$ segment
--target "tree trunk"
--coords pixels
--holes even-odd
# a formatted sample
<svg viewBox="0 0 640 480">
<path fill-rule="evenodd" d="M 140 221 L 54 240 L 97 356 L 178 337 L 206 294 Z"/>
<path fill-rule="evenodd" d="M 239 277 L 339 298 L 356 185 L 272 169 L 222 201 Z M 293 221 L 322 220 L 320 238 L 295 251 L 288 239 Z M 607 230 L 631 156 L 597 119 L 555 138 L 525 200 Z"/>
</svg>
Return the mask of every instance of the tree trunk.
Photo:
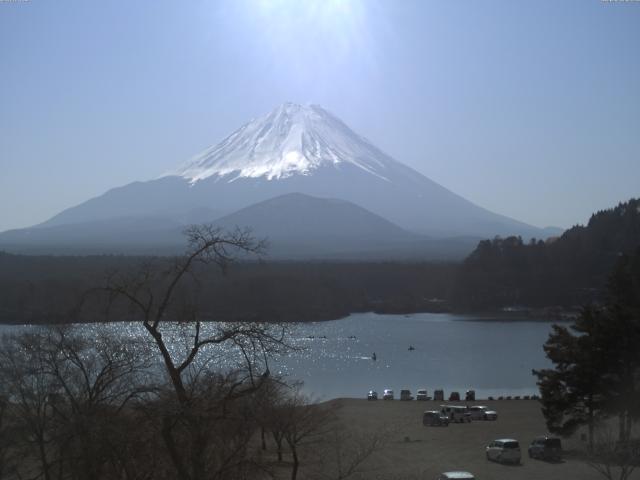
<svg viewBox="0 0 640 480">
<path fill-rule="evenodd" d="M 296 480 L 299 466 L 299 460 L 295 446 L 292 446 L 291 449 L 292 451 L 293 465 L 291 477 L 291 480 Z"/>
<path fill-rule="evenodd" d="M 183 409 L 188 407 L 189 399 L 179 370 L 177 369 L 165 344 L 160 331 L 145 323 L 144 325 L 154 339 L 163 359 L 167 373 L 170 377 L 177 401 Z M 172 421 L 170 417 L 164 416 L 162 426 L 162 436 L 169 453 L 170 458 L 178 474 L 179 480 L 194 480 L 198 478 L 190 475 L 185 464 L 185 458 L 183 458 L 175 442 L 171 425 Z M 192 467 L 194 462 L 192 458 Z"/>
<path fill-rule="evenodd" d="M 192 467 L 191 472 L 191 478 L 195 480 L 205 479 L 205 453 L 207 441 L 205 431 L 204 433 L 201 426 L 197 418 L 190 422 L 189 423 L 192 432 L 191 437 L 192 438 L 191 445 L 191 463 Z"/>
<path fill-rule="evenodd" d="M 272 433 L 273 437 L 275 442 L 276 442 L 277 450 L 278 461 L 281 462 L 283 461 L 282 444 L 283 440 L 282 436 L 279 435 L 275 433 Z"/>
<path fill-rule="evenodd" d="M 594 419 L 593 402 L 593 398 L 590 394 L 589 398 L 588 409 L 588 437 L 589 451 L 593 453 L 594 445 Z"/>
<path fill-rule="evenodd" d="M 45 449 L 45 443 L 44 438 L 38 438 L 38 447 L 45 480 L 51 480 L 49 469 L 49 464 L 47 459 L 47 455 Z"/>
<path fill-rule="evenodd" d="M 162 435 L 165 445 L 167 448 L 171 461 L 176 469 L 179 480 L 191 480 L 190 476 L 187 471 L 174 440 L 173 435 L 170 416 L 164 416 L 162 424 Z"/>
<path fill-rule="evenodd" d="M 618 437 L 619 442 L 624 442 L 625 440 L 625 423 L 624 412 L 620 412 L 618 415 L 619 427 L 619 439 Z"/>
<path fill-rule="evenodd" d="M 265 431 L 264 427 L 261 427 L 261 446 L 263 451 L 266 451 L 267 448 L 266 443 L 265 435 Z"/>
<path fill-rule="evenodd" d="M 626 425 L 626 435 L 627 441 L 630 440 L 631 436 L 631 431 L 634 423 L 631 412 L 627 412 Z"/>
<path fill-rule="evenodd" d="M 188 397 L 180 373 L 176 367 L 165 344 L 160 331 L 145 323 L 145 327 L 154 339 L 163 359 L 167 373 L 170 378 L 176 394 L 177 398 L 181 405 L 185 405 L 188 401 Z"/>
</svg>

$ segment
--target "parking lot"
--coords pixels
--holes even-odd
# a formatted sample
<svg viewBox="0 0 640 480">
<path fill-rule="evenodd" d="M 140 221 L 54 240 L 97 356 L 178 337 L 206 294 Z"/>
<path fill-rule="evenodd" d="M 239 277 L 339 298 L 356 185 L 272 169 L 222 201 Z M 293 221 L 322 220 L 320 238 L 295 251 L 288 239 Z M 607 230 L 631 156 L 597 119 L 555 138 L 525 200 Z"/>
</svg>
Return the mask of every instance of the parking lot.
<svg viewBox="0 0 640 480">
<path fill-rule="evenodd" d="M 459 425 L 454 423 L 447 427 L 426 427 L 422 425 L 422 412 L 426 410 L 436 410 L 442 402 L 426 401 L 371 401 L 356 399 L 341 399 L 334 402 L 340 406 L 338 414 L 344 423 L 360 431 L 371 432 L 388 431 L 388 440 L 381 452 L 367 461 L 367 469 L 376 474 L 371 478 L 435 479 L 443 471 L 464 470 L 474 473 L 477 480 L 489 479 L 496 480 L 531 479 L 562 480 L 576 479 L 587 480 L 604 478 L 578 457 L 577 452 L 585 446 L 578 438 L 563 440 L 563 448 L 567 453 L 562 462 L 552 463 L 528 458 L 527 448 L 532 439 L 547 432 L 539 403 L 533 400 L 475 401 L 473 405 L 485 405 L 497 411 L 499 416 L 497 421 L 476 421 Z M 519 440 L 522 452 L 522 461 L 520 465 L 504 465 L 486 460 L 485 445 L 498 438 L 514 438 Z M 640 471 L 635 471 L 631 478 L 640 479 Z"/>
</svg>

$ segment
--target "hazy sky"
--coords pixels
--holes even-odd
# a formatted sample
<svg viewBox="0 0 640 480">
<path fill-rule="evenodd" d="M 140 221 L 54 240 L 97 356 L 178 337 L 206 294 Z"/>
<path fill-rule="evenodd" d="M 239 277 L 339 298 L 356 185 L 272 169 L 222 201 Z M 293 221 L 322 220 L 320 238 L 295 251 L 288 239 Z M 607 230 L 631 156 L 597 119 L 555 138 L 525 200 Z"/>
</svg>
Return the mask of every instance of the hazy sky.
<svg viewBox="0 0 640 480">
<path fill-rule="evenodd" d="M 121 184 L 154 178 L 219 140 L 254 116 L 262 115 L 284 101 L 321 104 L 386 152 L 457 193 L 489 209 L 537 225 L 569 226 L 586 221 L 590 213 L 640 194 L 640 2 L 583 1 L 400 1 L 296 0 L 228 1 L 2 1 L 0 10 L 0 230 L 40 223 L 59 211 Z"/>
</svg>

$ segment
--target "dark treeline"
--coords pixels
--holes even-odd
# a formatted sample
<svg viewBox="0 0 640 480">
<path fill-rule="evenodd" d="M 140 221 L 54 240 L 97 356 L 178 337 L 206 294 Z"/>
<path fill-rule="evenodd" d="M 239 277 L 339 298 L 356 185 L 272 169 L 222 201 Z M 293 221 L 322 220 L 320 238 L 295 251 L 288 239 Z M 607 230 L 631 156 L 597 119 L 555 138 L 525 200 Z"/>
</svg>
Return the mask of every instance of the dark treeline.
<svg viewBox="0 0 640 480">
<path fill-rule="evenodd" d="M 450 296 L 458 265 L 443 263 L 328 263 L 247 262 L 236 264 L 225 273 L 211 266 L 199 266 L 200 287 L 204 290 L 199 298 L 199 308 L 204 318 L 211 320 L 255 320 L 277 322 L 325 320 L 339 318 L 353 312 L 370 311 L 399 313 L 425 311 L 440 311 L 448 307 L 446 301 Z M 118 256 L 89 256 L 85 257 L 25 256 L 0 253 L 0 323 L 38 323 L 79 322 L 128 319 L 128 311 L 111 308 L 108 312 L 104 303 L 89 297 L 80 313 L 77 309 L 87 289 L 102 286 L 111 272 L 135 271 L 145 264 L 170 265 L 173 259 Z"/>
<path fill-rule="evenodd" d="M 462 264 L 456 281 L 452 302 L 457 308 L 465 310 L 489 310 L 512 305 L 535 307 L 561 306 L 570 307 L 596 302 L 602 303 L 608 275 L 621 254 L 631 254 L 640 244 L 640 200 L 633 199 L 614 208 L 594 213 L 586 226 L 575 226 L 556 239 L 525 242 L 519 237 L 497 238 L 480 242 L 477 248 Z"/>
<path fill-rule="evenodd" d="M 353 312 L 407 313 L 430 311 L 495 311 L 504 307 L 517 305 L 535 308 L 556 307 L 570 308 L 595 302 L 602 303 L 608 274 L 621 254 L 632 252 L 640 243 L 640 200 L 631 200 L 612 209 L 595 213 L 586 226 L 573 227 L 557 239 L 524 242 L 519 236 L 481 241 L 475 251 L 462 263 L 414 262 L 273 262 L 241 262 L 225 273 L 211 266 L 199 266 L 199 309 L 206 320 L 244 320 L 278 322 L 325 320 L 339 318 Z M 128 312 L 83 295 L 89 288 L 101 287 L 112 272 L 138 272 L 143 265 L 169 266 L 176 260 L 169 257 L 138 257 L 114 255 L 94 256 L 23 256 L 0 252 L 0 323 L 54 323 L 128 320 Z M 83 309 L 77 309 L 84 297 Z"/>
</svg>

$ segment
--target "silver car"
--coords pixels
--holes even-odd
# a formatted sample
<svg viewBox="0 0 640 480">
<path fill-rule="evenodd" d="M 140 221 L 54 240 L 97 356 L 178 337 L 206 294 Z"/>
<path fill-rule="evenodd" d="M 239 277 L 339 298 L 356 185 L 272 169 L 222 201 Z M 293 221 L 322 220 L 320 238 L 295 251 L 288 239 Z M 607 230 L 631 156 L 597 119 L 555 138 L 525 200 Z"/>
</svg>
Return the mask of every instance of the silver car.
<svg viewBox="0 0 640 480">
<path fill-rule="evenodd" d="M 504 438 L 495 440 L 486 447 L 486 456 L 488 460 L 496 461 L 502 463 L 509 463 L 518 464 L 521 460 L 521 453 L 518 441 L 514 439 Z"/>
<path fill-rule="evenodd" d="M 471 415 L 472 420 L 497 420 L 498 414 L 496 411 L 492 410 L 485 406 L 472 406 L 468 408 L 468 411 Z"/>
<path fill-rule="evenodd" d="M 432 410 L 423 412 L 423 426 L 449 426 L 449 420 L 447 416 L 438 411 Z"/>
</svg>

